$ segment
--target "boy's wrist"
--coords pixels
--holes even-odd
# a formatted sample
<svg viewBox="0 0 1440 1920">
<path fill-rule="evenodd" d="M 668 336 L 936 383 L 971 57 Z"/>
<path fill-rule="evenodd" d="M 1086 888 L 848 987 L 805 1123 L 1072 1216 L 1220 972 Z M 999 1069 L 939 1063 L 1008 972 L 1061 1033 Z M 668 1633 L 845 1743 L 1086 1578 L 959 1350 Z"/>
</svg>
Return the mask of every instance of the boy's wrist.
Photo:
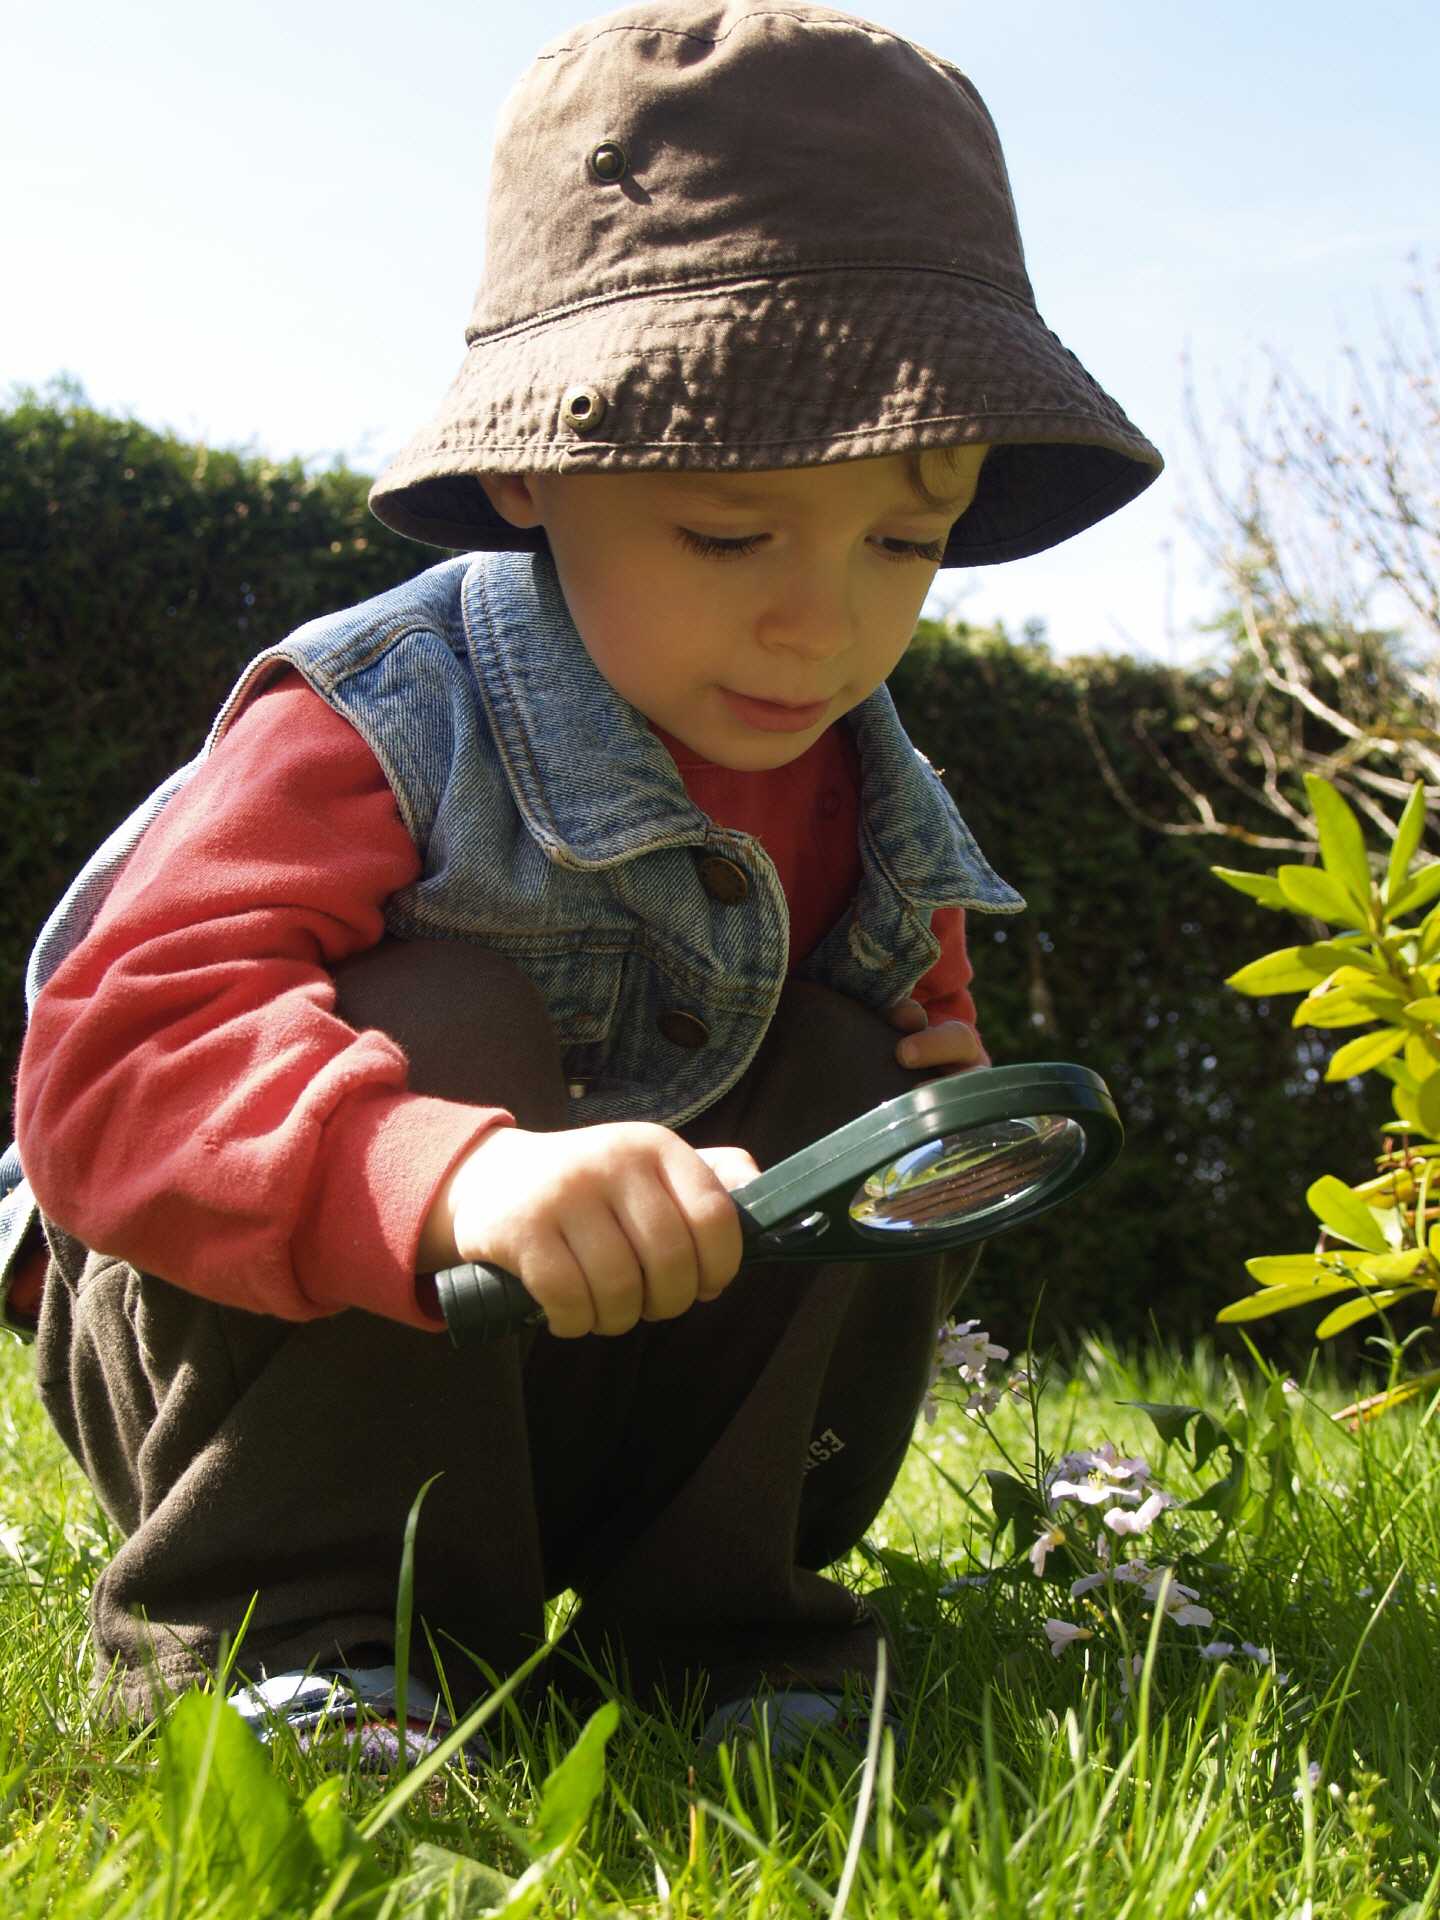
<svg viewBox="0 0 1440 1920">
<path fill-rule="evenodd" d="M 455 1220 L 459 1186 L 470 1172 L 475 1156 L 482 1153 L 498 1133 L 513 1126 L 513 1121 L 498 1117 L 479 1137 L 469 1143 L 461 1156 L 451 1166 L 436 1190 L 420 1231 L 415 1264 L 418 1278 L 430 1280 L 430 1294 L 434 1296 L 433 1277 L 435 1273 L 458 1263 L 461 1257 L 456 1236 Z M 438 1314 L 438 1303 L 427 1309 Z"/>
</svg>

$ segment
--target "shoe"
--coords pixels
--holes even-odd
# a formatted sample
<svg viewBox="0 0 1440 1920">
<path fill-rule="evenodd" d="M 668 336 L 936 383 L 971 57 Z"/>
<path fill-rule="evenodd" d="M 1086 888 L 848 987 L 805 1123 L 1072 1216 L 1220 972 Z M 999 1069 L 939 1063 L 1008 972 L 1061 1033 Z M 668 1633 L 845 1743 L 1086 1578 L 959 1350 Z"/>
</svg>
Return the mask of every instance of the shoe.
<svg viewBox="0 0 1440 1920">
<path fill-rule="evenodd" d="M 344 1746 L 357 1752 L 361 1769 L 380 1771 L 391 1769 L 401 1757 L 401 1733 L 396 1714 L 396 1671 L 393 1665 L 368 1668 L 337 1667 L 280 1673 L 231 1693 L 229 1702 L 264 1743 L 283 1725 L 294 1730 L 298 1747 L 307 1752 L 321 1738 L 338 1727 L 344 1729 Z M 435 1750 L 451 1732 L 451 1721 L 437 1695 L 413 1676 L 408 1683 L 404 1748 L 411 1765 Z M 463 1747 L 460 1755 L 470 1772 L 490 1762 L 491 1751 L 483 1736 L 475 1735 Z"/>
<path fill-rule="evenodd" d="M 774 1692 L 726 1702 L 708 1716 L 700 1737 L 701 1748 L 708 1749 L 746 1737 L 763 1739 L 772 1757 L 788 1756 L 803 1751 L 818 1734 L 827 1734 L 863 1748 L 869 1737 L 869 1718 L 863 1705 L 841 1691 L 793 1689 L 779 1689 Z M 894 1716 L 886 1712 L 883 1723 L 892 1730 L 897 1746 L 903 1744 L 904 1728 Z"/>
</svg>

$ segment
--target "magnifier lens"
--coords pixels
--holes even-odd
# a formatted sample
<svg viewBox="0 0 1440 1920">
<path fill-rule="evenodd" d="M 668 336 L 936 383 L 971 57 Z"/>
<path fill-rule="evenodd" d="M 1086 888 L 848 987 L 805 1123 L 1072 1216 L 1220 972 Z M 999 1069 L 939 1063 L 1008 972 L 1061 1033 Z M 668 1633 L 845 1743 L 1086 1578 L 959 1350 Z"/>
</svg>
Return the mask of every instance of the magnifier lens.
<svg viewBox="0 0 1440 1920">
<path fill-rule="evenodd" d="M 1085 1153 L 1086 1135 L 1078 1122 L 1064 1115 L 1037 1115 L 967 1128 L 914 1148 L 871 1174 L 852 1196 L 848 1216 L 858 1229 L 879 1234 L 899 1232 L 917 1238 L 1025 1205 L 1075 1166 Z"/>
</svg>

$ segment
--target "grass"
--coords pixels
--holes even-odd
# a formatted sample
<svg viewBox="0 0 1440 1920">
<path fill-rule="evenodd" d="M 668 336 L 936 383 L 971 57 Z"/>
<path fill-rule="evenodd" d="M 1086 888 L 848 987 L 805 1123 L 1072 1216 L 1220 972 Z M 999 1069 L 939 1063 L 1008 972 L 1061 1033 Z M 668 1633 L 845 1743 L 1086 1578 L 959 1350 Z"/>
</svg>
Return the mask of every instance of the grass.
<svg viewBox="0 0 1440 1920">
<path fill-rule="evenodd" d="M 894 1633 L 892 1696 L 910 1731 L 901 1751 L 876 1720 L 868 1752 L 817 1741 L 799 1761 L 773 1762 L 753 1748 L 697 1755 L 693 1720 L 660 1721 L 629 1707 L 584 1729 L 558 1708 L 530 1724 L 503 1705 L 492 1718 L 496 1764 L 473 1780 L 453 1769 L 395 1780 L 348 1773 L 288 1744 L 263 1751 L 219 1702 L 198 1694 L 179 1705 L 162 1736 L 125 1737 L 91 1719 L 87 1691 L 85 1596 L 112 1545 L 106 1523 L 32 1402 L 25 1350 L 4 1342 L 0 1365 L 0 1915 L 204 1920 L 274 1914 L 461 1916 L 472 1914 L 817 1915 L 1252 1916 L 1257 1920 L 1440 1914 L 1440 1423 L 1420 1406 L 1353 1436 L 1328 1422 L 1323 1382 L 1300 1395 L 1204 1352 L 1124 1361 L 1092 1343 L 1027 1406 L 1007 1402 L 984 1429 L 952 1403 L 923 1428 L 889 1504 L 843 1576 L 873 1592 Z M 1050 1455 L 1108 1440 L 1147 1456 L 1168 1489 L 1186 1498 L 1222 1481 L 1222 1511 L 1182 1517 L 1193 1552 L 1177 1564 L 1216 1616 L 1212 1627 L 1155 1627 L 1114 1590 L 1074 1602 L 1067 1577 L 1043 1585 L 1020 1556 L 988 1577 L 996 1532 L 987 1473 L 1032 1474 L 1037 1438 Z M 1138 1402 L 1188 1403 L 1219 1423 L 1185 1418 L 1167 1450 Z M 1198 1657 L 1210 1635 L 1273 1650 L 1273 1662 Z M 1088 1621 L 1094 1637 L 1051 1656 L 1045 1618 Z M 1034 1532 L 1019 1508 L 1019 1546 Z"/>
</svg>

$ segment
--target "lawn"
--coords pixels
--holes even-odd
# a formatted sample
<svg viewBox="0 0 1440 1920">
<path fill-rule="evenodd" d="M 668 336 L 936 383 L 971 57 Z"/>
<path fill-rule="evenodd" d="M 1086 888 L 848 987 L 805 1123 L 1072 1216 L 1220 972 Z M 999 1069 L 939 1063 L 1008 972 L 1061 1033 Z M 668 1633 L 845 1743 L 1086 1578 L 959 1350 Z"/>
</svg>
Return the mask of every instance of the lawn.
<svg viewBox="0 0 1440 1920">
<path fill-rule="evenodd" d="M 161 1736 L 124 1737 L 94 1722 L 87 1708 L 86 1590 L 109 1550 L 105 1521 L 33 1405 L 24 1348 L 3 1341 L 0 1365 L 0 1915 L 127 1916 L 583 1914 L 710 1915 L 1242 1916 L 1440 1915 L 1440 1477 L 1440 1431 L 1422 1402 L 1354 1435 L 1327 1417 L 1344 1396 L 1323 1377 L 1295 1385 L 1203 1350 L 1120 1359 L 1093 1342 L 981 1421 L 953 1386 L 917 1439 L 895 1493 L 845 1577 L 874 1592 L 894 1632 L 889 1700 L 909 1731 L 900 1746 L 876 1719 L 868 1750 L 821 1740 L 797 1760 L 771 1762 L 754 1748 L 697 1753 L 694 1720 L 657 1721 L 628 1707 L 583 1729 L 558 1710 L 530 1724 L 501 1702 L 489 1723 L 495 1764 L 473 1779 L 457 1768 L 379 1779 L 331 1768 L 287 1743 L 266 1753 L 215 1700 L 192 1695 Z M 1046 1505 L 1036 1494 L 1044 1468 L 1078 1492 Z M 1214 1490 L 1215 1509 L 1158 1508 L 1157 1486 L 1181 1503 Z M 1037 1533 L 1060 1526 L 1037 1578 Z M 1098 1571 L 1092 1545 L 1102 1538 L 1116 1550 Z M 1134 1401 L 1193 1409 L 1153 1417 Z"/>
</svg>

